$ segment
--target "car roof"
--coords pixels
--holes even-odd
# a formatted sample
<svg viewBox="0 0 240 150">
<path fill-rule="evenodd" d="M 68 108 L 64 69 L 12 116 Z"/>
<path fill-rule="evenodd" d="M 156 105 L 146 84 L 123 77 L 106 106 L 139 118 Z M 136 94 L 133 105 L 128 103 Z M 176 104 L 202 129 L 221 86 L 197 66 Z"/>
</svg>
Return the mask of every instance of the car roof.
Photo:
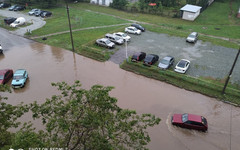
<svg viewBox="0 0 240 150">
<path fill-rule="evenodd" d="M 169 60 L 173 58 L 172 56 L 167 56 L 163 58 L 165 60 Z"/>
<path fill-rule="evenodd" d="M 109 40 L 107 38 L 103 38 L 99 40 L 105 41 Z"/>
<path fill-rule="evenodd" d="M 197 32 L 192 32 L 191 35 L 197 35 Z"/>
<path fill-rule="evenodd" d="M 127 28 L 133 28 L 134 29 L 136 27 L 131 26 Z"/>
<path fill-rule="evenodd" d="M 11 69 L 2 69 L 4 70 L 0 70 L 0 75 L 3 75 L 9 70 Z"/>
<path fill-rule="evenodd" d="M 27 70 L 22 69 L 19 69 L 17 70 L 16 70 L 14 74 L 25 74 L 23 73 Z"/>
<path fill-rule="evenodd" d="M 121 32 L 117 32 L 116 34 L 124 35 L 123 34 L 125 33 Z"/>
<path fill-rule="evenodd" d="M 201 124 L 202 120 L 202 116 L 198 115 L 190 114 L 188 114 L 188 120 L 191 121 L 200 122 Z"/>
<path fill-rule="evenodd" d="M 178 62 L 189 62 L 190 64 L 190 61 L 186 59 L 182 59 Z"/>
</svg>

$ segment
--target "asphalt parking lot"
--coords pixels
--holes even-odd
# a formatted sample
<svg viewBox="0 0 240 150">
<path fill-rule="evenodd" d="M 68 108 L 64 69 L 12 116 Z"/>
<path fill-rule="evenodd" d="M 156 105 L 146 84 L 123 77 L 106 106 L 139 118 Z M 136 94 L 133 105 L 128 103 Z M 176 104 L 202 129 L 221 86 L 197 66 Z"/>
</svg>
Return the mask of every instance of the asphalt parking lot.
<svg viewBox="0 0 240 150">
<path fill-rule="evenodd" d="M 130 56 L 135 52 L 141 52 L 139 51 L 145 52 L 148 54 L 158 54 L 160 59 L 168 55 L 175 57 L 174 67 L 180 59 L 187 59 L 191 61 L 190 67 L 186 74 L 196 77 L 206 77 L 218 79 L 222 79 L 227 76 L 230 70 L 238 50 L 229 48 L 214 45 L 208 42 L 204 42 L 199 39 L 195 44 L 187 43 L 185 38 L 170 36 L 166 34 L 160 34 L 148 31 L 146 31 L 139 35 L 135 35 L 129 34 L 131 37 L 131 42 L 127 46 L 128 56 Z M 119 64 L 126 58 L 126 46 L 125 45 L 121 46 L 118 46 L 119 50 L 110 58 L 110 61 Z M 240 84 L 240 60 L 238 60 L 235 67 L 230 82 Z"/>
</svg>

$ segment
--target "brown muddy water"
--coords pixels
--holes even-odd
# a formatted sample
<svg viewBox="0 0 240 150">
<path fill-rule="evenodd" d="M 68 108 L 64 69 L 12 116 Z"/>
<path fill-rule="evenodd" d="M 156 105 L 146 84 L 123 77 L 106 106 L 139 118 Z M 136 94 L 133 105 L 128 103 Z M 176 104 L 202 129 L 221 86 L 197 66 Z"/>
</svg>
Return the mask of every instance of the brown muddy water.
<svg viewBox="0 0 240 150">
<path fill-rule="evenodd" d="M 240 121 L 240 109 L 218 101 L 214 99 L 195 93 L 184 90 L 165 83 L 143 77 L 120 69 L 118 65 L 111 62 L 101 63 L 72 53 L 72 52 L 30 41 L 29 45 L 13 47 L 0 56 L 0 69 L 11 68 L 15 71 L 16 69 L 23 68 L 27 70 L 29 74 L 29 79 L 26 85 L 23 89 L 14 90 L 11 94 L 5 92 L 0 94 L 9 98 L 8 103 L 17 104 L 21 102 L 28 103 L 32 102 L 36 100 L 40 103 L 45 101 L 45 99 L 50 97 L 57 92 L 55 88 L 51 86 L 51 82 L 65 81 L 71 84 L 76 80 L 80 80 L 84 88 L 89 88 L 95 84 L 100 84 L 106 86 L 115 86 L 110 94 L 118 99 L 118 103 L 122 108 L 135 109 L 139 113 L 150 113 L 154 114 L 162 119 L 159 125 L 148 129 L 152 140 L 148 147 L 152 150 L 231 150 L 240 150 L 240 131 L 239 127 Z M 174 127 L 170 124 L 170 118 L 173 113 L 186 113 L 184 112 L 202 115 L 208 119 L 209 129 L 206 133 Z M 29 116 L 24 116 L 21 121 L 27 121 L 31 120 Z M 35 123 L 36 127 L 41 126 Z"/>
</svg>

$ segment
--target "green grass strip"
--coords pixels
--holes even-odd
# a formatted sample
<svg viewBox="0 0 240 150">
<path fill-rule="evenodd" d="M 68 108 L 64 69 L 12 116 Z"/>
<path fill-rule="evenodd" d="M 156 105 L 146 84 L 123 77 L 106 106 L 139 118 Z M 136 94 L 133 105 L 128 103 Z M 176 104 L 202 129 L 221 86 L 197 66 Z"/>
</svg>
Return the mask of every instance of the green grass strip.
<svg viewBox="0 0 240 150">
<path fill-rule="evenodd" d="M 223 84 L 216 84 L 211 82 L 207 80 L 202 79 L 193 77 L 183 74 L 175 73 L 174 71 L 168 70 L 162 70 L 157 67 L 158 66 L 147 67 L 139 63 L 128 62 L 124 61 L 120 66 L 122 69 L 136 73 L 142 75 L 146 77 L 155 79 L 161 81 L 163 81 L 178 87 L 183 88 L 187 90 L 196 92 L 212 97 L 219 99 L 219 100 L 233 104 L 237 106 L 240 106 L 240 94 L 239 89 L 229 88 L 227 88 L 225 92 L 227 94 L 221 94 L 223 88 Z"/>
</svg>

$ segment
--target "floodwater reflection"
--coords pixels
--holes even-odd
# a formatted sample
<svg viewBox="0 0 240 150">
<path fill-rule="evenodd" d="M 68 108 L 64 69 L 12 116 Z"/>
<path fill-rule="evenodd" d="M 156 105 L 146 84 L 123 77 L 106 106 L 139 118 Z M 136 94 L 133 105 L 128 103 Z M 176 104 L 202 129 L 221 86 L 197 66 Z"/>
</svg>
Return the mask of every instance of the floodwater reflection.
<svg viewBox="0 0 240 150">
<path fill-rule="evenodd" d="M 26 85 L 23 89 L 17 89 L 12 93 L 0 93 L 9 98 L 8 103 L 17 104 L 21 102 L 30 103 L 36 100 L 40 103 L 44 102 L 46 98 L 49 98 L 53 95 L 58 93 L 56 89 L 50 85 L 53 82 L 58 82 L 65 81 L 71 84 L 76 80 L 80 80 L 83 88 L 89 89 L 93 85 L 98 84 L 115 87 L 110 94 L 118 99 L 118 103 L 120 107 L 137 110 L 138 113 L 150 113 L 154 114 L 162 119 L 159 125 L 148 129 L 152 140 L 149 145 L 149 149 L 154 150 L 200 150 L 204 149 L 211 150 L 227 150 L 230 146 L 230 134 L 231 134 L 231 149 L 238 150 L 240 146 L 239 140 L 240 136 L 239 123 L 240 125 L 239 108 L 232 107 L 232 132 L 230 133 L 230 106 L 226 104 L 205 96 L 178 88 L 171 85 L 141 76 L 120 69 L 118 65 L 111 62 L 99 62 L 86 58 L 65 50 L 37 43 L 32 43 L 21 47 L 14 47 L 5 54 L 5 59 L 0 59 L 0 68 L 11 68 L 15 71 L 16 69 L 23 68 L 27 70 L 29 74 L 29 79 Z M 170 118 L 173 113 L 190 113 L 202 115 L 208 119 L 209 129 L 206 133 L 174 127 L 171 125 Z M 31 116 L 26 116 L 21 119 L 26 122 L 30 120 Z M 21 53 L 17 53 L 20 49 Z"/>
</svg>

